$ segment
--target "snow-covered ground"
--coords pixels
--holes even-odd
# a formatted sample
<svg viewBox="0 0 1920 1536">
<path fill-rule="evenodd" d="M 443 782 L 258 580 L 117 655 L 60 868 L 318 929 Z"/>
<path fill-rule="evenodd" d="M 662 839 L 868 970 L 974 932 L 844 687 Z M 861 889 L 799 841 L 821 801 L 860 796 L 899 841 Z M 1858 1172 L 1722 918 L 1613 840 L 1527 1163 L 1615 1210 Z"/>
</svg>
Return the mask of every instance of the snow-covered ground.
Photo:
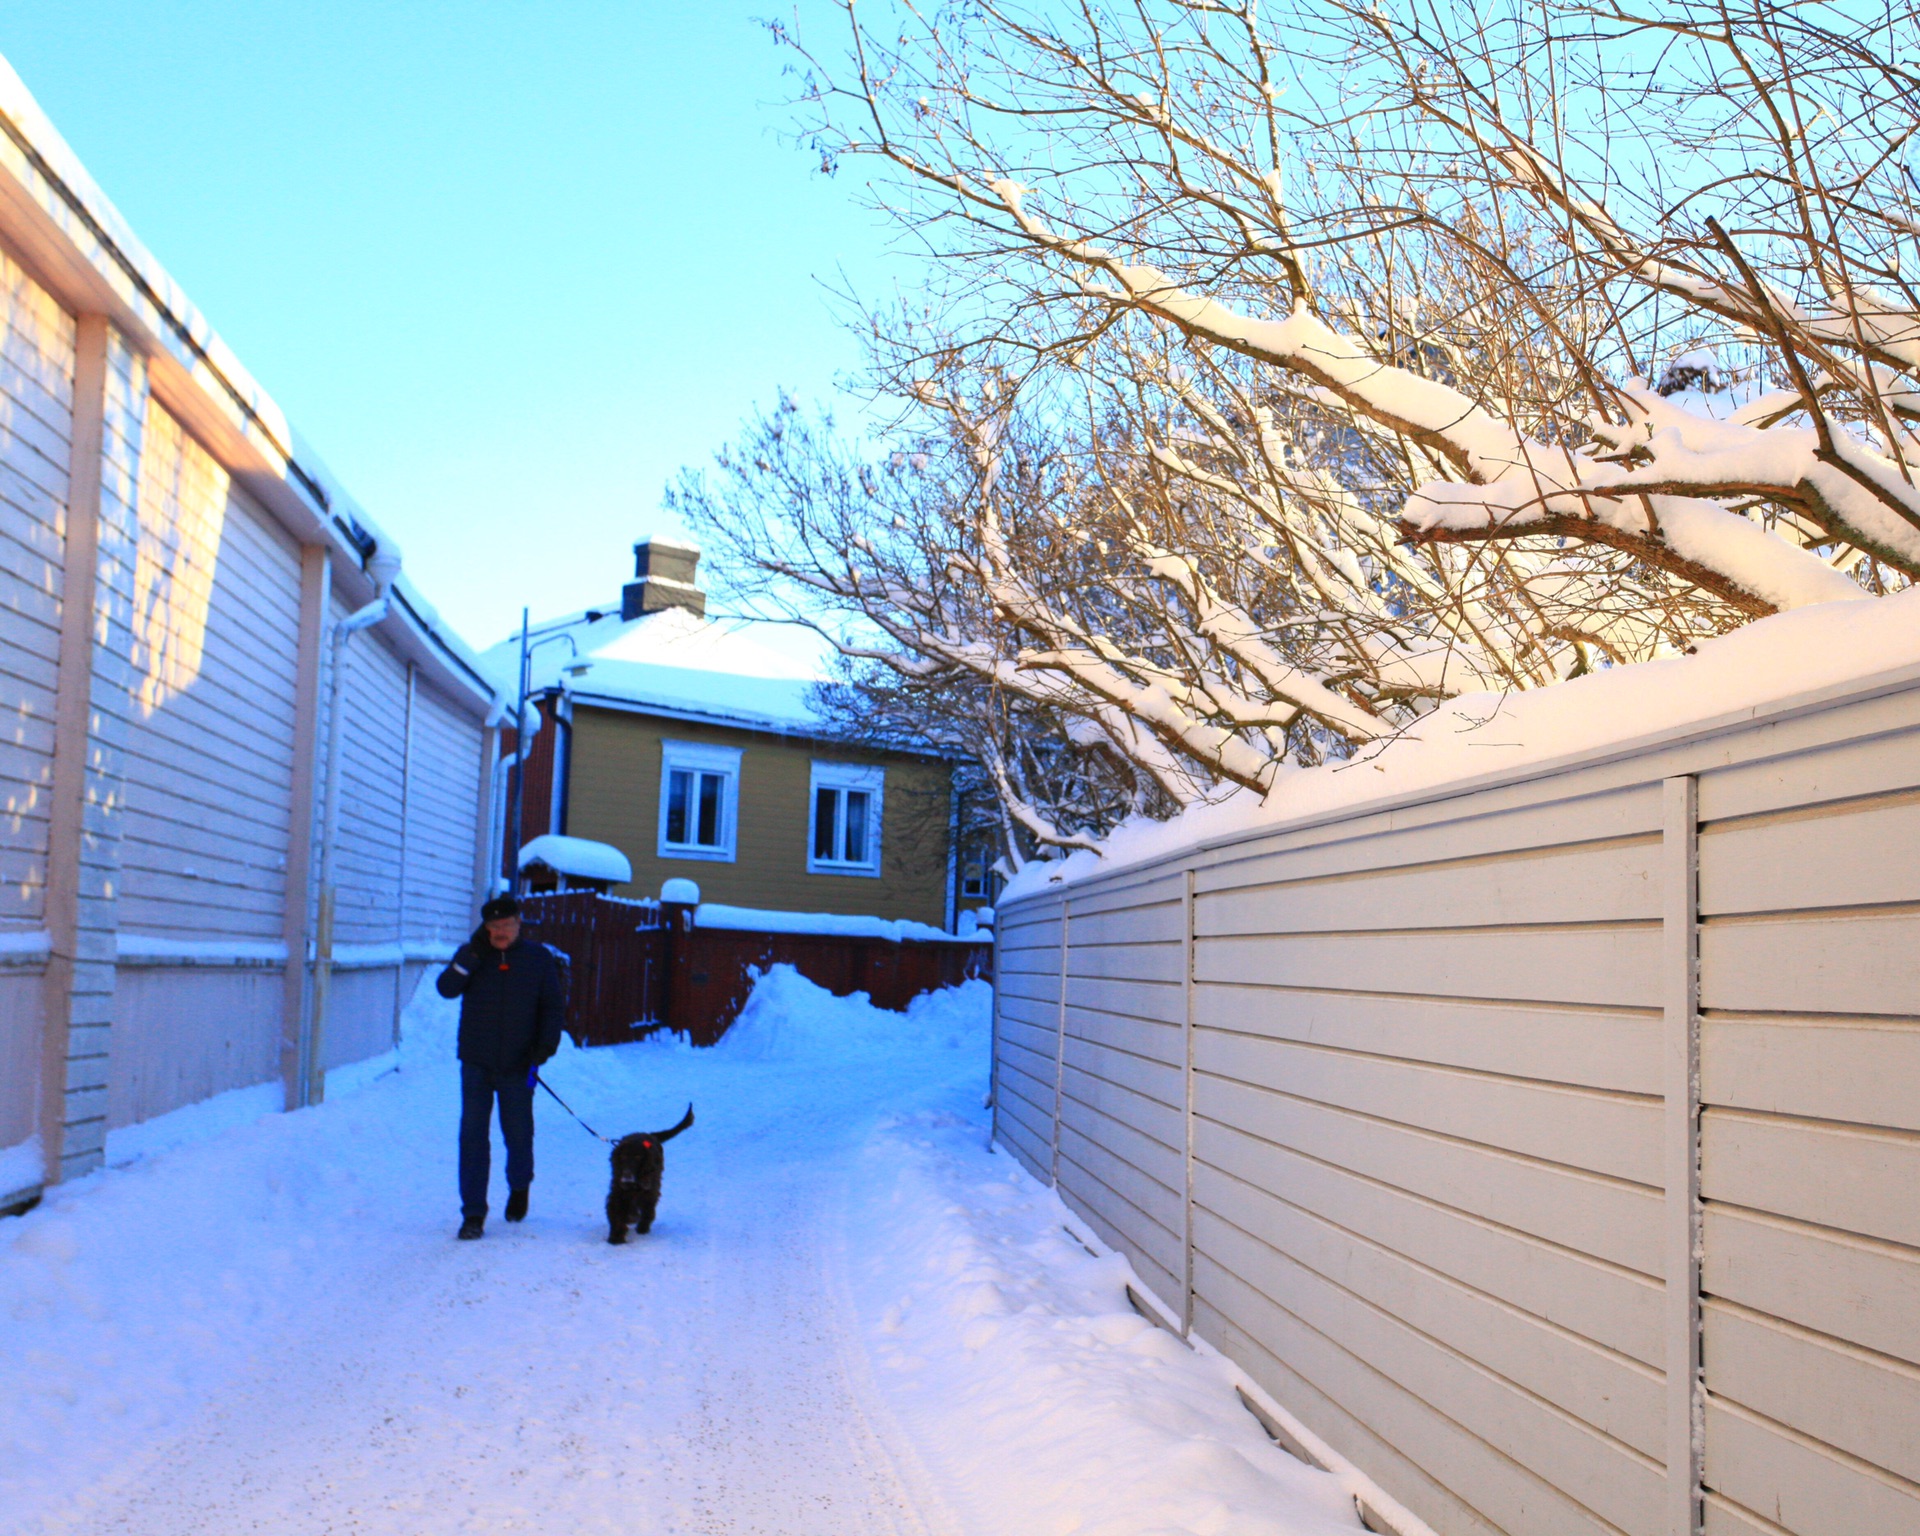
<svg viewBox="0 0 1920 1536">
<path fill-rule="evenodd" d="M 1224 1364 L 1188 1350 L 1127 1307 L 1125 1263 L 1081 1248 L 1054 1196 L 985 1144 L 986 986 L 923 998 L 906 1018 L 826 995 L 785 970 L 774 972 L 722 1047 L 699 1053 L 667 1041 L 560 1055 L 546 1076 L 594 1126 L 613 1133 L 671 1125 L 691 1098 L 699 1122 L 669 1149 L 665 1199 L 654 1234 L 618 1249 L 604 1243 L 605 1150 L 542 1096 L 532 1216 L 517 1228 L 494 1219 L 481 1243 L 454 1243 L 453 1135 L 457 1096 L 448 1020 L 435 999 L 417 999 L 399 1071 L 317 1109 L 267 1117 L 73 1183 L 0 1231 L 0 1521 L 5 1532 L 276 1533 L 602 1532 L 973 1536 L 1317 1536 L 1360 1529 L 1339 1484 L 1274 1448 L 1236 1399 Z"/>
</svg>

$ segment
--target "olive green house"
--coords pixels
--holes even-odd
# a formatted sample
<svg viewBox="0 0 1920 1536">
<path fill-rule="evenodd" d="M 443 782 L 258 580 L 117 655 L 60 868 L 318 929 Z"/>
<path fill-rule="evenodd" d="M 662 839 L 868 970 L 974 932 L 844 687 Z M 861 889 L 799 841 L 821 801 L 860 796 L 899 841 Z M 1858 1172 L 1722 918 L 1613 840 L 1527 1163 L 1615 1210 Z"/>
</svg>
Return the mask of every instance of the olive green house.
<svg viewBox="0 0 1920 1536">
<path fill-rule="evenodd" d="M 651 538 L 635 546 L 636 573 L 615 603 L 541 624 L 529 632 L 529 738 L 517 812 L 514 780 L 521 770 L 511 728 L 503 733 L 497 839 L 504 879 L 532 839 L 551 833 L 606 844 L 625 856 L 632 879 L 610 887 L 615 896 L 656 897 L 669 878 L 692 878 L 706 902 L 742 907 L 908 919 L 948 930 L 983 898 L 964 895 L 954 853 L 953 763 L 934 755 L 861 747 L 829 735 L 809 704 L 821 670 L 814 638 L 781 625 L 711 618 L 697 580 L 698 550 Z M 487 652 L 488 663 L 510 695 L 516 692 L 521 640 L 516 636 Z"/>
</svg>

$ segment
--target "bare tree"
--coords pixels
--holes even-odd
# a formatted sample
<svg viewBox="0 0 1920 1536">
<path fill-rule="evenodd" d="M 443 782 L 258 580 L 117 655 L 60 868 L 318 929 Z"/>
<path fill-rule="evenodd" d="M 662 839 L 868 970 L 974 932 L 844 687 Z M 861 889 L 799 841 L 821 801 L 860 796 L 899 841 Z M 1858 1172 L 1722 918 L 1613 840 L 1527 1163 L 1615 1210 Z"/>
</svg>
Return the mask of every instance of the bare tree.
<svg viewBox="0 0 1920 1536">
<path fill-rule="evenodd" d="M 929 256 L 928 320 L 865 313 L 875 394 L 897 408 L 892 438 L 865 458 L 782 411 L 680 494 L 774 584 L 858 621 L 835 639 L 915 688 L 963 679 L 1109 775 L 1079 823 L 1004 779 L 1039 841 L 1092 837 L 1119 802 L 1174 808 L 1225 784 L 1266 789 L 1279 763 L 1337 757 L 1393 734 L 1459 691 L 1529 687 L 1671 650 L 1784 607 L 1871 596 L 1920 573 L 1920 494 L 1913 483 L 1920 311 L 1906 277 L 1916 233 L 1912 5 L 1862 20 L 1832 6 L 1393 7 L 1311 0 L 1263 16 L 1249 0 L 1156 0 L 1041 8 L 994 0 L 935 8 L 861 0 L 843 58 L 800 49 L 822 162 L 876 165 L 875 195 Z"/>
<path fill-rule="evenodd" d="M 1621 551 L 1752 615 L 1849 594 L 1834 568 L 1874 560 L 1879 583 L 1920 569 L 1920 501 L 1906 472 L 1920 327 L 1903 271 L 1917 229 L 1907 148 L 1920 95 L 1899 56 L 1915 39 L 1912 9 L 1882 11 L 1872 27 L 1838 6 L 1674 6 L 1640 15 L 1608 4 L 1516 9 L 1489 21 L 1483 8 L 1386 8 L 1309 0 L 1262 23 L 1251 0 L 1179 0 L 1050 11 L 985 0 L 932 13 L 908 3 L 850 15 L 852 54 L 844 71 L 810 57 L 818 141 L 829 156 L 877 155 L 894 174 L 882 192 L 943 259 L 989 273 L 972 290 L 990 324 L 1025 304 L 1063 315 L 1052 345 L 1068 348 L 1121 312 L 1148 314 L 1204 348 L 1238 352 L 1398 442 L 1416 481 L 1400 512 L 1407 531 L 1432 540 L 1566 538 Z M 1666 339 L 1692 347 L 1717 335 L 1747 354 L 1751 372 L 1782 385 L 1713 420 L 1641 384 Z"/>
</svg>

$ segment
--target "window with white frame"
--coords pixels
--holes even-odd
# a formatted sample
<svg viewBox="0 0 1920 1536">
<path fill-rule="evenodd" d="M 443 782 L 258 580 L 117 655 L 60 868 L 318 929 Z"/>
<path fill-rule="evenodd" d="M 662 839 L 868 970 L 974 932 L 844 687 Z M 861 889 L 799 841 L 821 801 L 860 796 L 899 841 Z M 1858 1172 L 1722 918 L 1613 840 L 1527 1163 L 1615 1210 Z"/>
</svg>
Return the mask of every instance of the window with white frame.
<svg viewBox="0 0 1920 1536">
<path fill-rule="evenodd" d="M 876 876 L 880 873 L 881 811 L 885 770 L 876 767 L 815 761 L 812 766 L 808 872 Z"/>
<path fill-rule="evenodd" d="M 668 740 L 663 745 L 658 851 L 661 857 L 732 862 L 734 858 L 741 748 Z"/>
</svg>

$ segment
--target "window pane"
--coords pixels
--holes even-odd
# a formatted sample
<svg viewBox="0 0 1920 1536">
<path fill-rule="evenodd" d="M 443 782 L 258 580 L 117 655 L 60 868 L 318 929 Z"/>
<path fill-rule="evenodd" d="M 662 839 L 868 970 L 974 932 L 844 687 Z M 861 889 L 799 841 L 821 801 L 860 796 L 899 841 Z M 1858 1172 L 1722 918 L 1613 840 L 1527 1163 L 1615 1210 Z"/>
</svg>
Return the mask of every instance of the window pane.
<svg viewBox="0 0 1920 1536">
<path fill-rule="evenodd" d="M 867 791 L 845 791 L 846 808 L 845 812 L 846 828 L 843 857 L 848 863 L 865 864 L 871 862 L 868 847 L 870 795 Z"/>
<path fill-rule="evenodd" d="M 721 802 L 725 780 L 723 775 L 703 772 L 699 777 L 699 821 L 697 842 L 704 847 L 719 847 L 722 841 L 720 832 Z"/>
<path fill-rule="evenodd" d="M 817 788 L 816 793 L 814 834 L 814 856 L 816 860 L 831 861 L 835 856 L 838 792 L 829 788 Z"/>
<path fill-rule="evenodd" d="M 685 845 L 688 841 L 688 814 L 692 775 L 686 769 L 670 771 L 668 795 L 666 840 L 670 844 Z"/>
</svg>

